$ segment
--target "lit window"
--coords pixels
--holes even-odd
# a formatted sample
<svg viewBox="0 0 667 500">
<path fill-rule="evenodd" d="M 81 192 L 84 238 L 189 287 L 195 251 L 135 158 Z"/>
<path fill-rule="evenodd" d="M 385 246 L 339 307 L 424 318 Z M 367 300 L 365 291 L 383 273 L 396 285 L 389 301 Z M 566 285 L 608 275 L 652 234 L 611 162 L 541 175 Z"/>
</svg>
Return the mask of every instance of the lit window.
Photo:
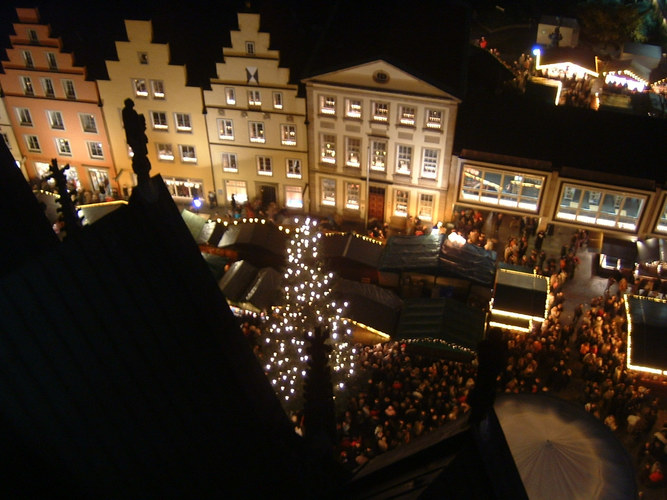
<svg viewBox="0 0 667 500">
<path fill-rule="evenodd" d="M 439 151 L 435 149 L 425 148 L 423 151 L 422 167 L 421 176 L 425 178 L 436 179 L 437 177 Z"/>
<path fill-rule="evenodd" d="M 346 183 L 346 191 L 345 208 L 355 210 L 359 210 L 360 204 L 360 183 Z"/>
<path fill-rule="evenodd" d="M 220 139 L 229 140 L 234 140 L 234 134 L 233 121 L 230 119 L 218 119 L 218 125 L 219 135 Z"/>
<path fill-rule="evenodd" d="M 285 204 L 287 208 L 302 209 L 303 207 L 303 201 L 302 188 L 299 186 L 285 186 Z"/>
<path fill-rule="evenodd" d="M 394 193 L 394 215 L 399 216 L 408 216 L 408 205 L 409 195 L 408 191 L 402 190 L 396 190 Z"/>
<path fill-rule="evenodd" d="M 31 52 L 29 51 L 23 51 L 22 53 L 26 68 L 34 68 L 34 63 Z"/>
<path fill-rule="evenodd" d="M 245 181 L 235 180 L 225 180 L 226 199 L 228 203 L 231 203 L 233 196 L 237 203 L 241 204 L 248 201 L 247 188 Z"/>
<path fill-rule="evenodd" d="M 91 114 L 85 113 L 80 113 L 80 119 L 83 131 L 89 133 L 97 133 L 97 129 L 95 116 Z"/>
<path fill-rule="evenodd" d="M 345 99 L 345 117 L 359 119 L 362 117 L 362 104 L 361 100 L 355 99 Z"/>
<path fill-rule="evenodd" d="M 662 211 L 656 226 L 656 232 L 663 233 L 667 233 L 667 199 L 666 199 L 664 204 L 663 205 Z"/>
<path fill-rule="evenodd" d="M 271 157 L 265 156 L 257 156 L 257 164 L 258 174 L 261 175 L 272 176 L 272 161 Z"/>
<path fill-rule="evenodd" d="M 233 153 L 222 153 L 222 167 L 224 172 L 238 173 L 238 162 L 237 155 Z"/>
<path fill-rule="evenodd" d="M 274 92 L 273 95 L 273 107 L 276 109 L 283 109 L 283 96 L 281 92 Z"/>
<path fill-rule="evenodd" d="M 387 142 L 383 140 L 371 140 L 371 170 L 380 171 L 385 171 L 386 167 L 387 146 Z"/>
<path fill-rule="evenodd" d="M 46 97 L 55 97 L 55 92 L 53 84 L 53 81 L 49 78 L 43 78 L 42 81 L 42 85 Z"/>
<path fill-rule="evenodd" d="M 398 145 L 397 148 L 396 169 L 396 173 L 409 175 L 411 173 L 412 157 L 412 147 L 404 145 Z"/>
<path fill-rule="evenodd" d="M 281 124 L 281 142 L 283 145 L 296 146 L 296 125 L 285 124 Z"/>
<path fill-rule="evenodd" d="M 20 126 L 33 126 L 33 123 L 30 112 L 28 108 L 17 108 L 17 113 L 19 121 Z"/>
<path fill-rule="evenodd" d="M 104 159 L 104 155 L 102 146 L 101 142 L 88 141 L 87 144 L 90 157 L 94 159 Z"/>
<path fill-rule="evenodd" d="M 181 178 L 164 178 L 165 185 L 172 196 L 177 197 L 191 199 L 202 196 L 202 181 L 198 180 L 185 179 Z"/>
<path fill-rule="evenodd" d="M 360 167 L 361 157 L 361 140 L 358 138 L 346 137 L 345 142 L 345 165 L 352 167 Z"/>
<path fill-rule="evenodd" d="M 66 98 L 69 99 L 76 99 L 76 93 L 73 80 L 65 79 L 62 82 L 65 93 Z"/>
<path fill-rule="evenodd" d="M 265 137 L 264 126 L 263 122 L 249 122 L 250 142 L 257 143 L 265 143 Z"/>
<path fill-rule="evenodd" d="M 236 103 L 236 96 L 235 89 L 231 87 L 226 87 L 225 89 L 225 93 L 226 103 L 229 105 L 235 105 Z"/>
<path fill-rule="evenodd" d="M 417 217 L 423 220 L 433 220 L 434 195 L 422 193 L 419 195 Z"/>
<path fill-rule="evenodd" d="M 109 194 L 111 190 L 108 173 L 107 169 L 102 169 L 88 168 L 88 172 L 91 180 L 91 184 L 94 191 L 98 193 Z"/>
<path fill-rule="evenodd" d="M 336 164 L 336 136 L 331 134 L 322 134 L 320 140 L 321 144 L 320 149 L 320 158 L 323 163 Z"/>
<path fill-rule="evenodd" d="M 24 95 L 29 96 L 34 96 L 34 90 L 31 78 L 30 77 L 22 76 L 21 78 L 21 82 L 24 94 Z"/>
<path fill-rule="evenodd" d="M 196 163 L 197 159 L 195 149 L 195 147 L 191 145 L 179 145 L 179 149 L 182 162 L 187 163 Z"/>
<path fill-rule="evenodd" d="M 556 218 L 566 220 L 603 227 L 608 227 L 628 231 L 636 231 L 646 200 L 645 196 L 628 194 L 616 191 L 596 189 L 594 190 L 584 186 L 564 185 L 561 196 Z"/>
<path fill-rule="evenodd" d="M 289 178 L 301 178 L 302 176 L 301 163 L 301 159 L 287 159 L 286 164 L 287 168 L 286 175 Z"/>
<path fill-rule="evenodd" d="M 174 156 L 173 152 L 172 145 L 167 143 L 157 143 L 156 146 L 159 160 L 168 161 L 174 161 Z"/>
<path fill-rule="evenodd" d="M 133 79 L 132 82 L 133 86 L 133 90 L 136 97 L 148 97 L 148 91 L 146 81 L 145 79 Z"/>
<path fill-rule="evenodd" d="M 62 115 L 59 111 L 47 111 L 48 118 L 50 127 L 52 129 L 60 130 L 64 130 L 64 124 L 63 120 Z"/>
<path fill-rule="evenodd" d="M 59 154 L 65 156 L 71 156 L 72 154 L 70 144 L 68 139 L 58 138 L 55 139 L 57 148 Z"/>
<path fill-rule="evenodd" d="M 159 80 L 151 80 L 151 89 L 152 95 L 154 99 L 165 99 L 165 93 L 163 81 Z"/>
<path fill-rule="evenodd" d="M 323 178 L 321 180 L 321 204 L 327 206 L 335 206 L 336 200 L 336 183 L 335 179 Z"/>
<path fill-rule="evenodd" d="M 246 41 L 245 44 L 246 50 L 246 54 L 249 55 L 255 55 L 255 43 L 251 41 Z"/>
<path fill-rule="evenodd" d="M 184 113 L 175 113 L 174 116 L 177 131 L 182 132 L 192 132 L 192 127 L 191 123 L 190 114 Z"/>
<path fill-rule="evenodd" d="M 374 121 L 387 122 L 389 119 L 389 104 L 384 102 L 375 102 L 375 100 L 372 104 L 372 114 L 373 112 L 372 118 Z"/>
<path fill-rule="evenodd" d="M 152 125 L 154 129 L 159 130 L 168 130 L 168 124 L 167 120 L 166 113 L 161 111 L 152 111 L 151 114 Z"/>
<path fill-rule="evenodd" d="M 335 115 L 336 111 L 336 100 L 334 96 L 320 96 L 320 110 L 321 114 L 330 115 Z"/>
<path fill-rule="evenodd" d="M 442 115 L 443 117 L 442 111 L 436 110 L 432 110 L 428 109 L 426 112 L 426 126 L 427 128 L 440 130 L 442 127 Z"/>
<path fill-rule="evenodd" d="M 415 124 L 415 107 L 410 106 L 401 105 L 399 109 L 399 122 L 401 125 L 414 126 Z"/>
<path fill-rule="evenodd" d="M 261 94 L 259 90 L 249 90 L 248 93 L 248 105 L 251 106 L 261 106 L 262 103 L 261 98 Z"/>
<path fill-rule="evenodd" d="M 466 165 L 462 170 L 461 189 L 459 195 L 460 199 L 488 204 L 537 212 L 539 199 L 545 177 L 528 176 L 510 172 L 504 172 L 472 165 Z M 567 190 L 567 194 L 574 196 L 575 192 Z"/>
<path fill-rule="evenodd" d="M 57 70 L 58 66 L 56 56 L 55 54 L 51 52 L 47 52 L 46 55 L 47 63 L 50 70 Z"/>
<path fill-rule="evenodd" d="M 29 151 L 34 152 L 41 152 L 41 149 L 39 141 L 37 136 L 35 135 L 26 135 L 25 138 L 27 147 Z"/>
</svg>

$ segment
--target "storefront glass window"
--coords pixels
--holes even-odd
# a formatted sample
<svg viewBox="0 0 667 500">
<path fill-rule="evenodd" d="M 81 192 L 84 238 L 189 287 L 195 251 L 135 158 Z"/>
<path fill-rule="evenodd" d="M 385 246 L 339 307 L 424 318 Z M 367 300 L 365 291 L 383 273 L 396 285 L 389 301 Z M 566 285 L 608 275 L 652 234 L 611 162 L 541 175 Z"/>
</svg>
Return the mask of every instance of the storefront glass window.
<svg viewBox="0 0 667 500">
<path fill-rule="evenodd" d="M 636 231 L 645 201 L 645 197 L 629 196 L 619 192 L 603 190 L 581 189 L 571 185 L 564 185 L 562 191 L 556 218 L 588 224 L 625 230 Z"/>
<path fill-rule="evenodd" d="M 472 201 L 492 205 L 497 205 L 534 212 L 538 212 L 538 205 L 545 177 L 526 177 L 513 172 L 503 172 L 491 169 L 466 165 L 463 170 L 463 177 L 461 185 L 460 200 L 465 201 Z"/>
</svg>

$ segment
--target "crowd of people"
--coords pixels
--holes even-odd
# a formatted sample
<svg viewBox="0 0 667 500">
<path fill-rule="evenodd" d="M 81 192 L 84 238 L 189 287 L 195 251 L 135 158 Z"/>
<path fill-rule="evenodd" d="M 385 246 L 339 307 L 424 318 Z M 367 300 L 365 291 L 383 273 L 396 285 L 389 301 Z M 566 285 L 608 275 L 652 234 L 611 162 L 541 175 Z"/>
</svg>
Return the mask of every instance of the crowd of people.
<svg viewBox="0 0 667 500">
<path fill-rule="evenodd" d="M 507 350 L 506 366 L 498 378 L 497 391 L 515 393 L 551 393 L 579 404 L 620 437 L 624 444 L 633 443 L 638 450 L 636 466 L 645 485 L 664 484 L 663 470 L 666 462 L 667 427 L 652 435 L 661 401 L 636 373 L 626 368 L 626 320 L 624 296 L 628 284 L 611 280 L 603 294 L 573 308 L 573 313 L 564 314 L 568 280 L 574 275 L 578 261 L 577 252 L 588 244 L 588 233 L 584 230 L 575 231 L 568 243 L 562 246 L 560 256 L 546 256 L 542 248 L 546 236 L 531 219 L 509 221 L 517 227 L 500 259 L 528 267 L 550 278 L 551 283 L 547 318 L 527 333 L 502 331 Z M 416 353 L 403 343 L 391 341 L 371 346 L 358 346 L 357 372 L 347 383 L 346 396 L 337 400 L 337 452 L 340 462 L 351 470 L 384 452 L 394 449 L 470 412 L 470 393 L 474 388 L 477 369 L 476 361 L 457 361 L 423 353 Z M 486 216 L 471 209 L 456 214 L 454 229 L 471 243 L 478 244 L 488 240 L 483 232 Z M 261 341 L 266 334 L 260 320 L 247 317 L 242 328 L 262 362 Z M 302 413 L 296 410 L 291 417 L 297 432 L 302 433 Z"/>
</svg>

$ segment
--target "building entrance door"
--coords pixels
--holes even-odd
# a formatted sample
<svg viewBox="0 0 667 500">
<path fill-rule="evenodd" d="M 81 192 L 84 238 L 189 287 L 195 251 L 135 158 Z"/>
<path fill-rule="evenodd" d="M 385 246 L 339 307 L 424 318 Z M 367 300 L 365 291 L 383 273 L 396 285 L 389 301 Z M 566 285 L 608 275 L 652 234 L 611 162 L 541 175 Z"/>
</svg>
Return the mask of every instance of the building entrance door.
<svg viewBox="0 0 667 500">
<path fill-rule="evenodd" d="M 368 212 L 368 220 L 376 219 L 380 225 L 384 223 L 385 195 L 385 189 L 380 187 L 371 187 L 369 189 Z"/>
<path fill-rule="evenodd" d="M 260 188 L 260 194 L 262 203 L 262 207 L 267 208 L 272 202 L 275 203 L 277 202 L 276 194 L 276 190 L 275 186 L 269 185 L 261 185 Z"/>
</svg>

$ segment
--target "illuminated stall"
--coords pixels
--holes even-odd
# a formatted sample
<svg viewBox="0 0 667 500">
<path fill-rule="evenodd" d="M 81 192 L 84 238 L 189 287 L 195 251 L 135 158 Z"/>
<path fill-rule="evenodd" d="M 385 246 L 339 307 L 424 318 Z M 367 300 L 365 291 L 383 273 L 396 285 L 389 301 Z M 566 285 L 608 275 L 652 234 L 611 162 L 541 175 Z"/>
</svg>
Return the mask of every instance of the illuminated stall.
<svg viewBox="0 0 667 500">
<path fill-rule="evenodd" d="M 654 374 L 667 375 L 667 335 L 665 335 L 665 325 L 667 325 L 667 300 L 633 295 L 625 295 L 628 331 L 627 340 L 627 365 L 629 369 Z"/>
<path fill-rule="evenodd" d="M 517 331 L 528 332 L 532 329 L 534 321 L 540 323 L 546 319 L 548 312 L 549 280 L 544 276 L 514 270 L 508 266 L 500 264 L 496 274 L 493 296 L 490 305 L 491 312 L 489 326 L 503 328 Z"/>
</svg>

